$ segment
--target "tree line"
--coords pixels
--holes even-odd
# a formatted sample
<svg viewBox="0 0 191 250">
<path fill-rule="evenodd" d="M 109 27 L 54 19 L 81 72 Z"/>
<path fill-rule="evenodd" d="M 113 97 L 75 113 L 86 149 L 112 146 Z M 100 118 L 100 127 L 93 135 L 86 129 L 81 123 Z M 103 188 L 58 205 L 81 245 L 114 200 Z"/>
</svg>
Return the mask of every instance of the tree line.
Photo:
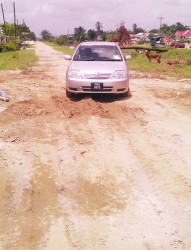
<svg viewBox="0 0 191 250">
<path fill-rule="evenodd" d="M 15 27 L 15 24 L 6 22 L 5 24 L 0 24 L 0 36 L 1 42 L 6 40 L 9 41 L 15 42 L 15 40 L 19 41 L 30 40 L 36 40 L 36 36 L 34 32 L 32 32 L 28 26 L 27 26 L 24 21 L 22 24 L 17 24 Z"/>
<path fill-rule="evenodd" d="M 121 23 L 117 29 L 113 31 L 105 31 L 103 30 L 103 26 L 100 22 L 96 22 L 95 27 L 95 29 L 91 29 L 87 30 L 85 28 L 81 26 L 74 28 L 74 31 L 72 35 L 70 34 L 67 35 L 53 36 L 49 31 L 45 29 L 41 31 L 41 37 L 43 40 L 57 43 L 59 45 L 69 45 L 76 42 L 78 43 L 83 41 L 90 40 L 103 40 L 103 41 L 107 40 L 111 40 L 115 41 L 115 39 L 118 39 L 119 35 L 119 31 L 120 27 L 124 27 L 124 23 Z M 153 37 L 156 34 L 161 34 L 168 37 L 175 38 L 175 35 L 176 31 L 186 30 L 190 27 L 182 24 L 183 23 L 177 22 L 176 24 L 170 25 L 164 24 L 158 29 L 153 29 L 148 32 L 149 36 L 149 38 Z M 132 29 L 128 29 L 124 28 L 128 31 L 128 33 L 134 34 L 141 33 L 148 33 L 142 28 L 137 26 L 137 24 L 133 24 Z"/>
<path fill-rule="evenodd" d="M 0 51 L 7 51 L 14 50 L 22 48 L 21 47 L 22 42 L 28 40 L 36 40 L 36 36 L 34 32 L 32 32 L 28 26 L 24 22 L 21 24 L 14 25 L 16 24 L 6 22 L 5 24 L 0 24 Z"/>
</svg>

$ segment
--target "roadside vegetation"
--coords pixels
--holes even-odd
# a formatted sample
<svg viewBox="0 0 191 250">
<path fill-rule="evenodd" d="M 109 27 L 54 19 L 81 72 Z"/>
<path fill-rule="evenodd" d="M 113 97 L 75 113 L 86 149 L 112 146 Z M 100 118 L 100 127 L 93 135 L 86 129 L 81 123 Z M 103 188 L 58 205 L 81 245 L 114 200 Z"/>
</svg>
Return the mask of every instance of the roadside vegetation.
<svg viewBox="0 0 191 250">
<path fill-rule="evenodd" d="M 35 51 L 31 50 L 22 50 L 18 51 L 9 51 L 11 52 L 0 53 L 0 70 L 10 70 L 21 69 L 25 69 L 32 66 L 38 61 L 38 57 L 35 55 Z"/>
<path fill-rule="evenodd" d="M 6 22 L 5 24 L 0 24 L 0 70 L 4 70 L 25 69 L 33 65 L 38 61 L 38 57 L 35 55 L 35 51 L 33 50 L 21 49 L 31 47 L 24 42 L 27 41 L 36 40 L 36 36 L 35 36 L 34 32 L 30 31 L 30 28 L 24 22 L 21 24 L 16 24 Z"/>
<path fill-rule="evenodd" d="M 75 47 L 73 46 L 59 45 L 53 42 L 45 42 L 46 44 L 52 47 L 56 50 L 65 54 L 70 55 L 72 56 L 75 50 Z"/>
<path fill-rule="evenodd" d="M 169 50 L 166 52 L 161 53 L 161 63 L 156 63 L 158 62 L 154 59 L 153 58 L 151 64 L 143 51 L 142 55 L 138 53 L 134 50 L 125 50 L 123 51 L 125 54 L 129 54 L 133 57 L 132 58 L 128 63 L 129 69 L 132 70 L 144 73 L 156 74 L 162 77 L 162 76 L 166 76 L 180 78 L 190 78 L 191 80 L 191 51 L 190 49 L 186 49 L 166 48 Z"/>
</svg>

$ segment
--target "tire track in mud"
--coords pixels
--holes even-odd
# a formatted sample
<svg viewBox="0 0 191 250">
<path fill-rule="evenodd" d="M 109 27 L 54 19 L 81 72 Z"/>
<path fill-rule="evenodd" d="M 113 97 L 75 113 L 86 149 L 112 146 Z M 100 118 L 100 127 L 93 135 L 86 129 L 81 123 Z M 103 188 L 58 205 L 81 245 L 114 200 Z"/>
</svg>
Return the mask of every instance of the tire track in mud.
<svg viewBox="0 0 191 250">
<path fill-rule="evenodd" d="M 104 98 L 104 104 L 97 100 L 89 98 L 78 100 L 74 102 L 68 99 L 65 99 L 59 96 L 53 96 L 52 98 L 56 105 L 68 119 L 65 130 L 71 145 L 70 151 L 73 152 L 74 158 L 73 165 L 76 164 L 81 171 L 78 170 L 78 173 L 67 181 L 70 182 L 75 179 L 76 181 L 75 186 L 70 188 L 70 197 L 78 204 L 74 206 L 78 207 L 84 213 L 101 215 L 113 213 L 117 209 L 124 209 L 126 206 L 126 200 L 128 195 L 125 190 L 130 190 L 132 180 L 129 177 L 129 183 L 126 183 L 126 178 L 122 177 L 123 181 L 119 180 L 116 176 L 116 172 L 122 173 L 124 170 L 124 162 L 128 162 L 127 152 L 123 152 L 129 148 L 125 146 L 129 144 L 129 140 L 127 132 L 131 130 L 131 126 L 144 126 L 148 123 L 145 119 L 145 114 L 142 108 L 120 105 L 114 102 L 110 103 L 111 102 L 106 103 Z M 112 174 L 112 168 L 114 168 L 114 172 Z M 123 156 L 125 159 L 120 160 Z M 116 170 L 116 166 L 118 166 L 118 170 Z M 111 152 L 108 151 L 110 147 Z M 119 150 L 119 145 L 121 146 Z"/>
<path fill-rule="evenodd" d="M 99 219 L 100 217 L 106 220 L 122 212 L 128 207 L 132 209 L 134 201 L 133 182 L 132 173 L 133 163 L 129 159 L 128 145 L 129 141 L 127 134 L 133 124 L 132 120 L 140 119 L 142 125 L 144 113 L 138 109 L 138 114 L 135 113 L 127 115 L 127 110 L 123 107 L 118 108 L 117 103 L 108 104 L 108 106 L 98 103 L 91 99 L 83 99 L 78 105 L 62 98 L 53 98 L 68 119 L 66 121 L 64 128 L 69 143 L 66 145 L 60 140 L 61 149 L 59 153 L 62 157 L 67 152 L 66 147 L 70 153 L 70 159 L 63 159 L 59 166 L 60 176 L 64 180 L 65 186 L 59 196 L 60 201 L 62 208 L 66 213 L 67 226 L 68 230 L 68 239 L 70 244 L 73 248 L 77 247 L 87 249 L 91 247 L 91 235 L 95 235 L 94 238 L 96 245 L 102 247 L 108 245 L 108 242 L 99 238 L 99 232 L 95 233 L 93 229 L 98 224 L 97 229 L 105 227 Z M 108 237 L 108 232 L 102 229 L 103 239 Z M 73 115 L 67 112 L 67 109 L 71 111 Z M 88 225 L 92 225 L 90 229 Z M 89 228 L 88 231 L 84 228 Z"/>
</svg>

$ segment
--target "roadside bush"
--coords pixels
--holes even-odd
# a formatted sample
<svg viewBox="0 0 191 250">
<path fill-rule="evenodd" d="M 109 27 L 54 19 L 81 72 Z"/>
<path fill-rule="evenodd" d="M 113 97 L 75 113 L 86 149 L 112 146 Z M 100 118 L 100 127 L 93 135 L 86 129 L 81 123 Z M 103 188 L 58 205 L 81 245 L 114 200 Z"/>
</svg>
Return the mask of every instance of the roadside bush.
<svg viewBox="0 0 191 250">
<path fill-rule="evenodd" d="M 67 45 L 68 43 L 68 37 L 66 35 L 62 35 L 58 37 L 56 37 L 54 38 L 54 42 L 59 45 Z"/>
<path fill-rule="evenodd" d="M 137 44 L 141 45 L 145 43 L 146 42 L 142 39 L 138 41 Z"/>
<path fill-rule="evenodd" d="M 0 46 L 0 50 L 2 50 L 2 52 L 12 51 L 16 51 L 16 45 L 14 43 L 8 42 L 3 42 L 5 43 L 1 43 Z"/>
<path fill-rule="evenodd" d="M 189 59 L 186 61 L 186 65 L 191 65 L 191 59 Z"/>
</svg>

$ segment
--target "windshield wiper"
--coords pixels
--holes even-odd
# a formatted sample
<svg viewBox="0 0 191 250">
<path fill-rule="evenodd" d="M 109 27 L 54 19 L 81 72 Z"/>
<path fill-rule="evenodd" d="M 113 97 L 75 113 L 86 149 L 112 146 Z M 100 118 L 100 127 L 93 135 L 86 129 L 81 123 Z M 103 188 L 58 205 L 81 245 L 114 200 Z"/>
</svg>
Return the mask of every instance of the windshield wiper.
<svg viewBox="0 0 191 250">
<path fill-rule="evenodd" d="M 97 61 L 121 61 L 121 59 L 99 59 L 101 60 L 97 59 Z"/>
<path fill-rule="evenodd" d="M 86 59 L 82 59 L 78 61 L 95 61 L 95 59 L 93 58 L 88 58 Z"/>
</svg>

